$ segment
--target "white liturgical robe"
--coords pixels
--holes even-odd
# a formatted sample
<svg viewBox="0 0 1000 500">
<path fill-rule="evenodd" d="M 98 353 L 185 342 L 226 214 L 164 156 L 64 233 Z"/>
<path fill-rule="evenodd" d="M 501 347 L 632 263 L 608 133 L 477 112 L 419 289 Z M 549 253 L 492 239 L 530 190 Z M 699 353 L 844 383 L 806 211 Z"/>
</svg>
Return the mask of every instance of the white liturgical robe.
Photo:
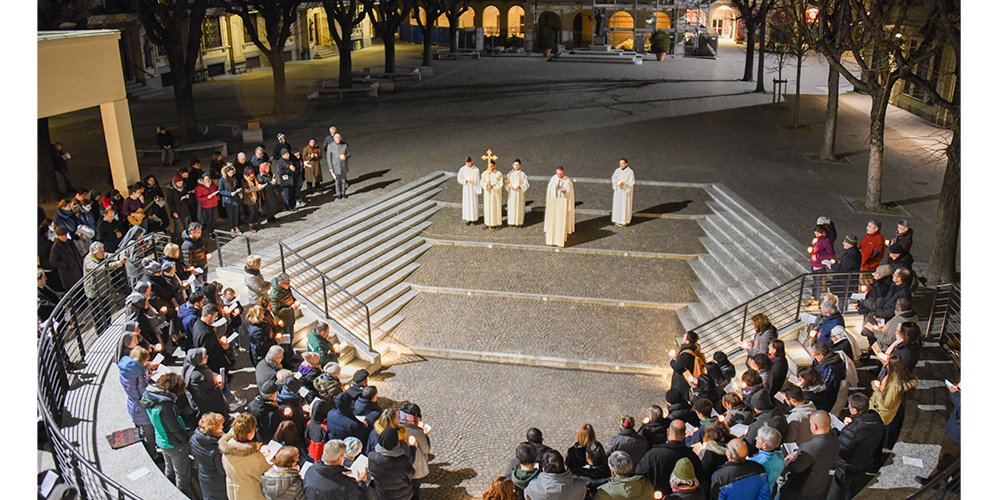
<svg viewBox="0 0 1000 500">
<path fill-rule="evenodd" d="M 635 181 L 634 173 L 631 168 L 626 166 L 624 169 L 618 168 L 612 176 L 612 182 L 614 191 L 613 204 L 611 219 L 612 223 L 625 225 L 630 223 L 632 216 L 633 189 Z"/>
<path fill-rule="evenodd" d="M 575 212 L 575 198 L 572 181 L 566 176 L 560 179 L 557 174 L 550 179 L 547 189 L 547 197 L 545 219 L 546 244 L 564 246 L 566 236 L 574 232 L 575 228 L 574 216 Z"/>
<path fill-rule="evenodd" d="M 503 174 L 495 169 L 491 172 L 488 168 L 480 176 L 480 188 L 483 194 L 484 216 L 484 222 L 487 227 L 496 227 L 502 225 L 502 203 L 503 181 Z"/>
<path fill-rule="evenodd" d="M 461 167 L 457 175 L 457 182 L 463 186 L 462 207 L 462 220 L 474 222 L 478 220 L 478 193 L 480 189 L 479 169 L 474 166 L 466 166 Z"/>
<path fill-rule="evenodd" d="M 529 187 L 528 179 L 525 173 L 520 170 L 511 170 L 507 177 L 508 182 L 507 185 L 508 192 L 507 211 L 508 225 L 513 226 L 520 226 L 524 224 L 525 201 L 525 192 Z"/>
</svg>

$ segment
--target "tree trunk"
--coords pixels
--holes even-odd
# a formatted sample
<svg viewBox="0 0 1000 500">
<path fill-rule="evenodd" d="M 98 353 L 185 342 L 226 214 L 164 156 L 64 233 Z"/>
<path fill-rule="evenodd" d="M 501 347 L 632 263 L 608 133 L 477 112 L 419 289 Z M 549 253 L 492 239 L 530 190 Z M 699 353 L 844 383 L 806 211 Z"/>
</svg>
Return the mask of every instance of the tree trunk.
<svg viewBox="0 0 1000 500">
<path fill-rule="evenodd" d="M 173 78 L 173 87 L 178 119 L 178 131 L 181 143 L 194 143 L 199 136 L 196 123 L 193 99 L 193 75 L 187 74 L 183 48 L 178 46 L 168 52 L 168 60 Z"/>
<path fill-rule="evenodd" d="M 927 271 L 927 278 L 929 282 L 938 283 L 945 283 L 959 281 L 956 266 L 960 227 L 961 201 L 960 157 L 960 128 L 957 120 L 953 132 L 953 139 L 946 151 L 948 159 L 943 181 L 939 202 L 935 238 L 932 244 L 930 264 Z"/>
<path fill-rule="evenodd" d="M 801 80 L 801 72 L 802 56 L 800 52 L 797 57 L 796 79 L 795 94 L 793 112 L 793 127 L 798 128 L 799 109 L 800 101 L 800 92 L 801 88 L 800 84 Z"/>
<path fill-rule="evenodd" d="M 457 34 L 457 17 L 455 21 L 449 20 L 449 49 L 451 53 L 456 53 L 458 50 L 458 46 L 456 34 Z"/>
<path fill-rule="evenodd" d="M 829 64 L 828 77 L 828 94 L 827 109 L 824 132 L 823 145 L 820 155 L 820 159 L 826 161 L 831 161 L 836 160 L 835 152 L 836 131 L 837 127 L 839 100 L 839 84 L 840 74 L 833 64 Z M 839 56 L 835 59 L 839 60 Z"/>
<path fill-rule="evenodd" d="M 390 33 L 382 37 L 384 49 L 385 72 L 393 74 L 396 72 L 395 65 L 395 33 Z"/>
<path fill-rule="evenodd" d="M 766 90 L 764 86 L 764 70 L 765 54 L 766 28 L 766 22 L 760 22 L 760 31 L 758 43 L 758 72 L 757 85 L 754 92 L 762 93 L 766 93 Z"/>
<path fill-rule="evenodd" d="M 339 53 L 339 74 L 338 87 L 344 89 L 352 87 L 352 74 L 351 43 L 350 34 L 353 28 L 341 25 L 341 33 L 346 33 L 347 37 L 343 36 L 337 44 Z"/>
<path fill-rule="evenodd" d="M 874 86 L 872 94 L 872 107 L 870 113 L 870 148 L 867 187 L 865 202 L 867 212 L 883 211 L 882 198 L 882 175 L 884 143 L 885 120 L 891 85 L 886 86 Z"/>
<path fill-rule="evenodd" d="M 431 40 L 432 26 L 428 25 L 428 29 L 425 30 L 421 28 L 423 43 L 422 66 L 430 66 L 431 62 Z"/>
<path fill-rule="evenodd" d="M 40 118 L 38 122 L 37 150 L 38 154 L 38 190 L 37 194 L 39 203 L 45 203 L 56 202 L 61 199 L 61 194 L 57 184 L 56 175 L 54 168 L 51 140 L 48 122 L 48 118 Z"/>
<path fill-rule="evenodd" d="M 753 80 L 754 52 L 756 40 L 755 29 L 751 29 L 748 25 L 745 31 L 746 37 L 746 57 L 745 62 L 744 75 L 741 81 L 749 82 Z"/>
<path fill-rule="evenodd" d="M 281 56 L 281 51 L 276 49 L 270 53 L 266 54 L 272 67 L 274 91 L 274 100 L 273 115 L 282 115 L 285 111 L 287 88 L 285 70 L 285 62 Z"/>
</svg>

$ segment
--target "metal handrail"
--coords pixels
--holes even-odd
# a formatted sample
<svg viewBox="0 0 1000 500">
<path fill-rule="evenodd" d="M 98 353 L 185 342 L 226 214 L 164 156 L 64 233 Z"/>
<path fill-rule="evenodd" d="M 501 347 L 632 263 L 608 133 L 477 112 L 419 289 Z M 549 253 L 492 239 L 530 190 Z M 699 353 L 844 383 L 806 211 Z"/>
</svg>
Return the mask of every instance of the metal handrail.
<svg viewBox="0 0 1000 500">
<path fill-rule="evenodd" d="M 219 263 L 220 268 L 224 266 L 221 248 L 224 244 L 223 237 L 227 243 L 239 237 L 245 238 L 247 242 L 247 255 L 251 254 L 250 239 L 273 243 L 278 246 L 282 272 L 286 272 L 286 251 L 300 260 L 296 264 L 303 264 L 321 276 L 321 285 L 324 295 L 322 308 L 326 319 L 335 321 L 358 337 L 358 334 L 352 331 L 352 326 L 360 326 L 356 324 L 344 324 L 345 318 L 330 316 L 329 300 L 327 289 L 328 284 L 334 286 L 337 294 L 341 293 L 347 295 L 347 299 L 335 305 L 340 306 L 353 301 L 357 303 L 364 312 L 364 324 L 362 333 L 367 337 L 367 346 L 370 352 L 374 350 L 372 340 L 369 309 L 367 304 L 359 299 L 311 263 L 304 257 L 280 240 L 241 233 L 235 233 L 216 229 L 217 236 Z M 310 300 L 314 308 L 318 306 Z"/>
<path fill-rule="evenodd" d="M 689 330 L 699 335 L 699 343 L 703 349 L 714 351 L 719 350 L 731 356 L 741 351 L 740 344 L 747 336 L 748 319 L 758 312 L 766 312 L 775 328 L 780 330 L 798 322 L 802 312 L 802 299 L 808 292 L 806 281 L 818 276 L 825 279 L 840 280 L 838 294 L 842 312 L 846 311 L 849 295 L 857 290 L 861 276 L 870 273 L 864 272 L 848 272 L 846 273 L 802 273 L 771 289 L 736 306 Z M 790 301 L 795 298 L 794 307 Z"/>
<path fill-rule="evenodd" d="M 141 259 L 143 253 L 159 254 L 170 238 L 162 233 L 153 233 L 134 241 L 105 258 L 100 266 L 91 271 L 66 291 L 40 329 L 38 343 L 38 409 L 49 437 L 58 472 L 66 483 L 74 485 L 82 498 L 127 498 L 137 500 L 141 498 L 101 472 L 98 465 L 86 457 L 62 432 L 57 422 L 62 420 L 69 388 L 69 378 L 67 374 L 79 361 L 83 361 L 90 347 L 96 343 L 107 329 L 120 323 L 111 319 L 121 307 L 116 308 L 119 292 L 110 273 L 119 272 L 109 267 L 123 254 Z M 101 296 L 96 300 L 86 297 L 88 282 L 91 287 L 97 287 Z M 68 344 L 75 349 L 72 358 L 67 349 L 67 331 L 75 338 Z M 88 341 L 83 336 L 93 327 L 96 334 Z M 117 494 L 111 495 L 108 490 L 116 490 Z"/>
<path fill-rule="evenodd" d="M 949 283 L 936 286 L 932 305 L 932 309 L 927 328 L 927 339 L 932 340 L 938 340 L 943 348 L 948 352 L 955 363 L 960 366 L 961 332 L 961 292 L 959 283 Z"/>
<path fill-rule="evenodd" d="M 942 500 L 947 497 L 960 498 L 960 457 L 950 466 L 944 471 L 940 473 L 916 492 L 906 498 L 906 500 L 920 500 L 933 498 L 936 500 Z"/>
</svg>

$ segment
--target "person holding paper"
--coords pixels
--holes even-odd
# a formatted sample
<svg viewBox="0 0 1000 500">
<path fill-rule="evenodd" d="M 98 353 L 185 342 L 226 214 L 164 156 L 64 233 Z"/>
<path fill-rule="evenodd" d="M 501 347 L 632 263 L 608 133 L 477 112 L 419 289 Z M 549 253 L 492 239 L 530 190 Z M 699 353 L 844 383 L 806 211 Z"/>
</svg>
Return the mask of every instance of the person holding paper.
<svg viewBox="0 0 1000 500">
<path fill-rule="evenodd" d="M 322 460 L 317 462 L 305 472 L 303 483 L 307 498 L 319 500 L 362 500 L 366 498 L 362 490 L 363 486 L 359 482 L 364 483 L 367 479 L 367 469 L 361 468 L 357 474 L 359 479 L 355 479 L 350 474 L 352 470 L 345 467 L 346 446 L 345 441 L 338 439 L 328 441 L 323 449 Z"/>
<path fill-rule="evenodd" d="M 422 479 L 429 475 L 428 456 L 431 450 L 429 435 L 432 427 L 422 421 L 422 415 L 419 405 L 412 403 L 405 403 L 398 412 L 399 422 L 407 431 L 409 435 L 414 437 L 415 444 L 412 444 L 414 460 L 413 458 L 414 475 L 412 479 L 412 484 L 414 495 L 414 500 L 419 500 L 419 487 Z"/>
<path fill-rule="evenodd" d="M 252 254 L 248 256 L 245 262 L 244 275 L 244 282 L 248 291 L 248 304 L 256 304 L 261 296 L 268 295 L 271 285 L 260 273 L 261 259 L 259 255 Z"/>
<path fill-rule="evenodd" d="M 770 489 L 774 491 L 775 485 L 780 475 L 784 468 L 784 455 L 781 449 L 782 436 L 777 430 L 770 427 L 763 427 L 758 432 L 755 444 L 758 450 L 757 454 L 749 458 L 749 460 L 760 464 L 765 468 L 767 474 L 767 478 Z"/>
<path fill-rule="evenodd" d="M 814 229 L 814 238 L 811 245 L 807 249 L 809 253 L 809 263 L 813 271 L 812 284 L 812 290 L 810 298 L 806 305 L 812 306 L 817 305 L 821 294 L 824 278 L 822 274 L 826 266 L 835 256 L 831 242 L 827 234 L 827 230 L 825 226 L 817 225 Z"/>
<path fill-rule="evenodd" d="M 387 426 L 378 436 L 377 444 L 368 454 L 369 468 L 379 500 L 410 500 L 413 495 L 412 478 L 416 472 L 410 462 L 408 450 L 405 443 L 400 441 L 398 430 Z"/>
<path fill-rule="evenodd" d="M 812 357 L 814 358 L 813 365 L 820 374 L 823 386 L 822 399 L 815 402 L 818 410 L 831 411 L 836 403 L 842 382 L 846 379 L 846 365 L 838 353 L 833 351 L 829 343 L 817 342 L 813 347 Z"/>
<path fill-rule="evenodd" d="M 195 196 L 199 205 L 198 212 L 198 220 L 204 227 L 208 234 L 209 238 L 214 238 L 216 214 L 217 207 L 219 203 L 219 190 L 215 182 L 212 180 L 209 172 L 204 172 L 201 176 L 195 189 Z"/>
<path fill-rule="evenodd" d="M 859 240 L 857 235 L 852 233 L 846 235 L 842 243 L 844 252 L 839 260 L 828 265 L 829 271 L 833 273 L 852 273 L 850 276 L 845 275 L 833 277 L 829 286 L 829 291 L 839 296 L 845 296 L 856 291 L 858 285 L 859 275 L 854 273 L 861 273 L 861 255 L 860 251 L 857 247 Z"/>
<path fill-rule="evenodd" d="M 786 404 L 792 408 L 790 413 L 786 417 L 788 428 L 783 440 L 786 443 L 794 443 L 800 447 L 811 439 L 812 435 L 809 424 L 809 419 L 813 413 L 817 410 L 815 404 L 806 400 L 802 389 L 794 385 L 790 384 L 783 392 L 785 398 Z"/>
<path fill-rule="evenodd" d="M 181 236 L 183 240 L 180 249 L 183 260 L 189 267 L 184 269 L 190 271 L 201 268 L 203 273 L 208 270 L 208 265 L 207 256 L 202 238 L 203 230 L 203 226 L 197 222 L 193 222 L 188 225 L 187 230 L 183 232 Z"/>
<path fill-rule="evenodd" d="M 272 346 L 278 345 L 274 338 L 274 334 L 269 321 L 265 318 L 264 309 L 259 305 L 253 305 L 246 310 L 247 334 L 250 348 L 249 353 L 253 366 L 257 366 L 265 356 Z"/>
<path fill-rule="evenodd" d="M 261 444 L 259 440 L 255 439 L 257 432 L 257 420 L 249 413 L 242 413 L 234 419 L 231 429 L 219 439 L 218 447 L 223 456 L 222 460 L 226 475 L 226 487 L 228 499 L 253 500 L 266 500 L 262 493 L 260 479 L 262 474 L 269 469 L 270 465 L 260 450 Z"/>
<path fill-rule="evenodd" d="M 647 451 L 654 446 L 667 442 L 670 420 L 665 419 L 662 408 L 657 405 L 651 405 L 648 413 L 638 431 L 639 436 L 645 439 L 648 446 Z M 635 463 L 638 465 L 639 461 Z"/>
<path fill-rule="evenodd" d="M 611 179 L 614 193 L 611 221 L 618 226 L 624 226 L 630 223 L 632 217 L 633 191 L 635 180 L 634 172 L 628 165 L 628 161 L 624 158 L 619 159 L 619 168 L 616 169 Z"/>
<path fill-rule="evenodd" d="M 267 380 L 263 385 L 258 388 L 259 395 L 248 406 L 247 411 L 253 415 L 257 424 L 257 436 L 261 442 L 270 442 L 273 438 L 278 426 L 284 419 L 276 401 L 277 396 L 279 389 L 279 385 L 275 381 Z"/>
<path fill-rule="evenodd" d="M 717 470 L 723 466 L 727 460 L 726 457 L 726 445 L 733 437 L 730 432 L 730 428 L 723 422 L 714 420 L 707 423 L 703 429 L 701 443 L 693 445 L 693 449 L 697 452 L 702 464 L 706 477 L 711 478 Z"/>
<path fill-rule="evenodd" d="M 876 342 L 871 344 L 871 348 L 876 355 L 881 352 L 886 352 L 892 344 L 896 342 L 899 327 L 904 323 L 918 321 L 916 313 L 912 309 L 912 300 L 906 297 L 902 297 L 897 300 L 893 318 L 887 321 L 884 326 L 880 327 L 876 324 L 868 323 L 865 325 L 874 336 Z"/>
<path fill-rule="evenodd" d="M 341 393 L 334 398 L 334 403 L 335 407 L 328 412 L 327 419 L 327 426 L 329 439 L 345 439 L 352 436 L 357 438 L 363 443 L 367 442 L 369 432 L 365 425 L 355 418 L 353 411 L 353 400 L 345 393 Z"/>
<path fill-rule="evenodd" d="M 494 228 L 502 225 L 502 206 L 503 180 L 503 174 L 496 170 L 496 166 L 495 161 L 489 159 L 487 171 L 482 172 L 480 179 L 480 189 L 483 194 L 484 220 L 484 224 L 489 228 Z"/>
<path fill-rule="evenodd" d="M 120 381 L 127 395 L 126 404 L 129 415 L 135 426 L 139 428 L 147 451 L 152 459 L 156 457 L 155 431 L 149 416 L 140 402 L 141 398 L 147 387 L 152 381 L 149 377 L 149 369 L 147 365 L 150 359 L 150 354 L 145 348 L 136 345 L 129 351 L 128 355 L 121 358 L 117 364 L 120 374 Z"/>
<path fill-rule="evenodd" d="M 294 368 L 294 352 L 292 346 L 295 327 L 295 313 L 300 307 L 299 303 L 295 298 L 290 287 L 290 276 L 285 273 L 281 273 L 271 280 L 270 296 L 272 313 L 278 319 L 282 329 L 282 336 L 277 342 L 285 348 L 284 359 L 289 368 Z"/>
<path fill-rule="evenodd" d="M 459 169 L 456 179 L 459 184 L 463 186 L 462 207 L 462 219 L 466 225 L 470 225 L 475 224 L 478 220 L 478 197 L 481 192 L 479 174 L 479 169 L 473 165 L 471 157 L 467 157 L 464 166 Z"/>
<path fill-rule="evenodd" d="M 225 350 L 229 347 L 225 337 L 221 338 L 217 336 L 214 324 L 218 318 L 218 310 L 214 304 L 206 304 L 202 309 L 199 320 L 195 322 L 192 328 L 192 340 L 194 347 L 200 347 L 206 350 L 208 369 L 219 374 L 223 368 L 231 368 L 233 364 L 226 355 Z"/>
<path fill-rule="evenodd" d="M 346 344 L 340 344 L 336 334 L 331 335 L 329 325 L 325 322 L 320 321 L 308 335 L 307 340 L 307 352 L 316 353 L 319 357 L 319 365 L 324 367 L 327 363 L 334 362 L 338 362 L 340 353 L 346 346 Z"/>
<path fill-rule="evenodd" d="M 261 476 L 261 488 L 267 500 L 305 500 L 303 481 L 299 474 L 299 450 L 293 446 L 282 446 L 274 455 L 272 459 L 272 466 Z"/>
<path fill-rule="evenodd" d="M 547 198 L 546 203 L 544 227 L 546 238 L 546 245 L 554 245 L 563 247 L 568 236 L 575 231 L 575 197 L 572 180 L 566 175 L 562 166 L 556 168 L 556 173 L 551 177 L 547 187 L 546 194 Z"/>
<path fill-rule="evenodd" d="M 749 425 L 746 435 L 742 438 L 746 442 L 751 456 L 757 451 L 756 442 L 757 435 L 760 429 L 766 426 L 773 428 L 783 435 L 788 432 L 788 425 L 785 416 L 775 407 L 771 398 L 766 391 L 757 391 L 750 400 L 751 406 L 754 410 L 755 414 L 755 419 L 753 423 Z"/>
<path fill-rule="evenodd" d="M 781 500 L 812 500 L 819 498 L 827 492 L 831 483 L 830 471 L 834 468 L 840 452 L 840 444 L 838 438 L 830 433 L 831 425 L 830 414 L 823 410 L 819 410 L 810 417 L 810 426 L 813 438 L 787 457 L 783 474 L 786 478 L 784 484 L 779 488 Z"/>
<path fill-rule="evenodd" d="M 191 407 L 199 418 L 208 413 L 216 413 L 226 416 L 228 421 L 229 406 L 223 395 L 224 384 L 219 375 L 210 371 L 206 365 L 208 360 L 206 349 L 202 348 L 194 348 L 187 350 L 182 369 L 182 375 L 185 381 L 187 398 Z"/>
<path fill-rule="evenodd" d="M 905 397 L 907 392 L 916 388 L 917 380 L 909 371 L 902 360 L 897 355 L 889 358 L 887 376 L 872 381 L 873 394 L 870 399 L 870 407 L 880 415 L 885 426 L 882 446 L 875 452 L 876 466 L 882 466 L 888 458 L 888 454 L 883 454 L 882 449 L 892 449 L 898 439 L 905 417 Z"/>
<path fill-rule="evenodd" d="M 868 398 L 858 392 L 847 399 L 852 421 L 841 430 L 839 440 L 841 449 L 836 464 L 833 482 L 827 500 L 849 500 L 859 493 L 872 478 L 866 474 L 873 467 L 872 459 L 876 448 L 881 448 L 882 439 L 884 432 L 884 425 L 878 413 L 869 410 Z"/>
<path fill-rule="evenodd" d="M 179 413 L 176 403 L 178 397 L 184 394 L 185 382 L 181 376 L 171 371 L 159 377 L 156 384 L 148 385 L 140 400 L 141 404 L 145 409 L 154 428 L 156 445 L 162 450 L 165 465 L 164 474 L 168 480 L 172 481 L 182 493 L 191 498 L 192 492 L 190 487 L 191 473 L 191 461 L 189 455 L 189 437 Z"/>
<path fill-rule="evenodd" d="M 507 222 L 509 226 L 516 227 L 520 227 L 524 224 L 525 202 L 525 194 L 529 186 L 527 175 L 521 169 L 521 164 L 520 159 L 515 159 L 512 165 L 512 170 L 507 174 L 506 185 L 508 193 L 507 210 Z"/>
</svg>

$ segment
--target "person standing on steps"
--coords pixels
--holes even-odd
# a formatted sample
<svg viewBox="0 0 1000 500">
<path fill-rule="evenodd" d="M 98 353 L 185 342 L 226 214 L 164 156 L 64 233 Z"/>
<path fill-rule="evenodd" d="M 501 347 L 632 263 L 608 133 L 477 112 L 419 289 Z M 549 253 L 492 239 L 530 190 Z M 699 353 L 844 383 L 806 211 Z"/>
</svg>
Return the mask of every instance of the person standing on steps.
<svg viewBox="0 0 1000 500">
<path fill-rule="evenodd" d="M 346 142 L 339 133 L 333 133 L 333 140 L 327 148 L 327 156 L 330 172 L 334 178 L 335 184 L 335 193 L 336 199 L 347 199 L 346 191 L 347 187 L 348 161 L 351 155 L 349 148 Z"/>
<path fill-rule="evenodd" d="M 632 218 L 633 190 L 635 182 L 635 177 L 633 171 L 628 165 L 628 160 L 622 157 L 619 161 L 619 167 L 612 176 L 612 182 L 614 194 L 611 222 L 620 227 L 630 224 Z"/>
</svg>

